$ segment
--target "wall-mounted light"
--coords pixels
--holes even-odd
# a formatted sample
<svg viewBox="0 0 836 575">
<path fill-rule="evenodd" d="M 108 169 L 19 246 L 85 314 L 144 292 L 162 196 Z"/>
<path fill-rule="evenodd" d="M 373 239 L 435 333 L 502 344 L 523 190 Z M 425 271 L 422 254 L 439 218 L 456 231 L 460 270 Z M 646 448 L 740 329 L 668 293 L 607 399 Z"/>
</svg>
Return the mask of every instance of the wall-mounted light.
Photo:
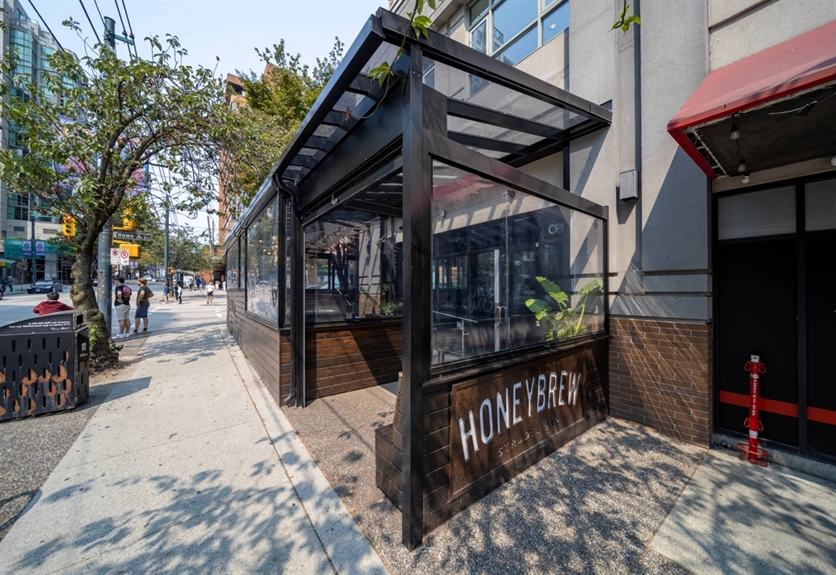
<svg viewBox="0 0 836 575">
<path fill-rule="evenodd" d="M 730 135 L 730 139 L 733 140 L 738 140 L 740 137 L 740 132 L 735 123 L 733 121 L 731 128 Z"/>
</svg>

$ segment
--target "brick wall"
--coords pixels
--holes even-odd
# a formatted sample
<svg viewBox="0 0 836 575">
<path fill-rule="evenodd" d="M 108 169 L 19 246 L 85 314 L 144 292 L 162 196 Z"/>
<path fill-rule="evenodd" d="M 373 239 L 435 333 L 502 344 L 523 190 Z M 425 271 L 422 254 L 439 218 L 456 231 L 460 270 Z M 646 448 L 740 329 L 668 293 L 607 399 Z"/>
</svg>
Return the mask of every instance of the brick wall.
<svg viewBox="0 0 836 575">
<path fill-rule="evenodd" d="M 712 429 L 713 394 L 712 371 L 712 326 L 707 324 L 623 318 L 612 317 L 610 322 L 612 338 L 610 348 L 610 414 L 651 427 L 662 433 L 699 445 L 707 445 L 710 441 Z"/>
</svg>

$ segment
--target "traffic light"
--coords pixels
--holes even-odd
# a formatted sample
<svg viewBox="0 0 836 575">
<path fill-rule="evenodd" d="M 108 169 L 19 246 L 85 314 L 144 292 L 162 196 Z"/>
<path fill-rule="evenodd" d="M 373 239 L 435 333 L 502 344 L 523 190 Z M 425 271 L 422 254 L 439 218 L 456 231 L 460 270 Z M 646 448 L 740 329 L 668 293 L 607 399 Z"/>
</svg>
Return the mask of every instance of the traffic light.
<svg viewBox="0 0 836 575">
<path fill-rule="evenodd" d="M 131 208 L 124 208 L 122 215 L 122 226 L 113 226 L 112 230 L 125 231 L 133 231 L 136 227 L 136 223 L 135 219 L 133 219 L 131 214 L 132 212 Z"/>
<path fill-rule="evenodd" d="M 74 237 L 76 233 L 75 225 L 75 221 L 73 217 L 69 215 L 64 215 L 62 218 L 62 234 L 67 237 Z"/>
</svg>

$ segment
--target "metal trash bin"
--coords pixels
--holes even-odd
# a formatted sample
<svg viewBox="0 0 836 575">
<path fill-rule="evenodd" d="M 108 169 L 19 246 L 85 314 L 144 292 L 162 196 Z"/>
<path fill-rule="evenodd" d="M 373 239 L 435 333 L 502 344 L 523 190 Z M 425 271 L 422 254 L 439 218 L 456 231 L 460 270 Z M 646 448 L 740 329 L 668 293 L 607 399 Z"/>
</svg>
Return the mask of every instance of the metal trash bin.
<svg viewBox="0 0 836 575">
<path fill-rule="evenodd" d="M 89 398 L 89 332 L 86 311 L 69 311 L 32 318 L 0 327 L 0 421 L 73 409 Z"/>
</svg>

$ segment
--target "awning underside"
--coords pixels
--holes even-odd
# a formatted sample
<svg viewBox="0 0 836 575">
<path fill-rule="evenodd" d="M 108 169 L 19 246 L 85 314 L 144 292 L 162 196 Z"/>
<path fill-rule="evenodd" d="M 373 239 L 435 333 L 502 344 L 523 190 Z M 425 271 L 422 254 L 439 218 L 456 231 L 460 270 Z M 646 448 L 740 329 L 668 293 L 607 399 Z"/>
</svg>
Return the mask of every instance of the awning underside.
<svg viewBox="0 0 836 575">
<path fill-rule="evenodd" d="M 708 75 L 668 124 L 668 131 L 709 177 L 737 176 L 799 162 L 834 155 L 836 149 L 836 21 L 830 23 L 715 71 Z"/>
</svg>

